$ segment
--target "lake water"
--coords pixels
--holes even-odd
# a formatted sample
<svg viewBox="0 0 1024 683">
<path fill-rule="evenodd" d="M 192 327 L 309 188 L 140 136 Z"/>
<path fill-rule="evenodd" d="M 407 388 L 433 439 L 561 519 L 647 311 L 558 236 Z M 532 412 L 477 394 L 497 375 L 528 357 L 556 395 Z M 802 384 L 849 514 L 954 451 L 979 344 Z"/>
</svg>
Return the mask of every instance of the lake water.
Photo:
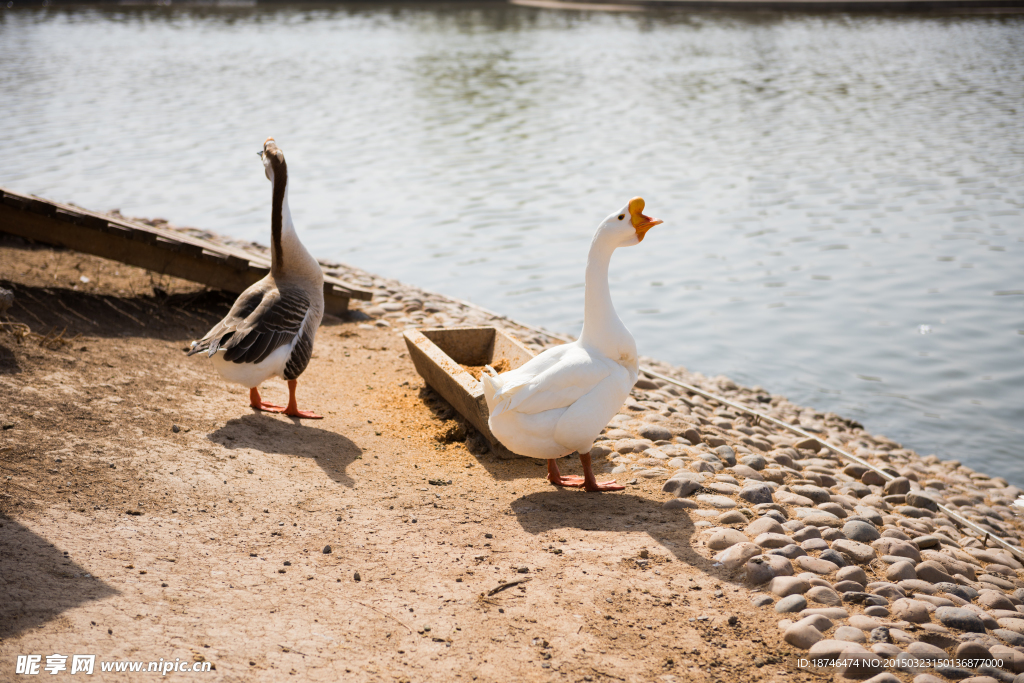
<svg viewBox="0 0 1024 683">
<path fill-rule="evenodd" d="M 480 304 L 527 322 L 574 334 L 581 328 L 585 252 L 597 223 L 636 194 L 646 198 L 649 213 L 665 220 L 638 247 L 617 251 L 612 263 L 612 296 L 644 354 L 781 393 L 797 402 L 850 417 L 925 454 L 936 453 L 1024 485 L 1024 17 L 656 13 L 561 13 L 502 5 L 377 5 L 283 8 L 0 9 L 0 118 L 4 126 L 0 184 L 98 210 L 114 209 L 268 242 L 270 189 L 256 155 L 265 137 L 274 135 L 289 159 L 292 207 L 301 236 L 315 253 Z"/>
</svg>

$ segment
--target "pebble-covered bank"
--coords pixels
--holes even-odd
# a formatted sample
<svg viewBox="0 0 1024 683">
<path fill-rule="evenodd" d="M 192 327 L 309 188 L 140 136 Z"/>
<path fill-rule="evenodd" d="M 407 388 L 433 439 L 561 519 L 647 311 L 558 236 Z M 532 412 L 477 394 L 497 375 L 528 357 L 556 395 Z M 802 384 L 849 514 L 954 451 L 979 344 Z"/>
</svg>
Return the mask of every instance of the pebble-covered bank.
<svg viewBox="0 0 1024 683">
<path fill-rule="evenodd" d="M 817 438 L 808 439 L 757 421 L 737 410 L 661 380 L 641 379 L 620 413 L 613 418 L 592 451 L 595 463 L 631 483 L 641 478 L 664 480 L 665 506 L 694 521 L 696 549 L 751 587 L 753 608 L 774 612 L 787 644 L 816 657 L 861 656 L 856 665 L 840 669 L 840 676 L 894 682 L 877 655 L 896 664 L 889 669 L 920 683 L 947 680 L 1024 682 L 1024 565 L 987 535 L 998 536 L 1019 547 L 1024 529 L 1013 502 L 1022 491 L 1005 480 L 974 471 L 957 462 L 920 455 L 883 436 L 869 434 L 856 422 L 796 405 L 758 387 L 744 388 L 723 377 L 709 378 L 645 358 L 643 364 L 663 374 L 799 427 Z M 494 325 L 511 332 L 536 351 L 556 342 L 553 338 L 461 302 L 340 264 L 324 263 L 326 272 L 375 291 L 374 299 L 360 309 L 370 318 L 364 323 L 401 330 L 411 326 Z M 818 442 L 839 446 L 895 478 L 889 480 L 868 467 L 841 459 Z M 939 509 L 940 504 L 978 525 L 984 534 L 965 526 Z M 253 250 L 259 245 L 233 243 Z"/>
</svg>

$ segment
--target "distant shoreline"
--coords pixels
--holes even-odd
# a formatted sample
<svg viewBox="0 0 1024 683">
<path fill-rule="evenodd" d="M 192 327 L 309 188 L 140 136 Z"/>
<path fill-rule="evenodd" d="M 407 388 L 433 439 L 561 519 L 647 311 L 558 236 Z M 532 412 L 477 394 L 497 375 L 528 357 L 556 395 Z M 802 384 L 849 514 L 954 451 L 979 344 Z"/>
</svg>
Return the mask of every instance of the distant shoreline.
<svg viewBox="0 0 1024 683">
<path fill-rule="evenodd" d="M 1002 14 L 1024 13 L 1024 0 L 626 0 L 579 2 L 568 0 L 503 0 L 499 3 L 531 8 L 570 11 L 639 12 L 666 10 L 683 10 L 739 12 L 860 12 Z M 271 0 L 94 0 L 87 2 L 79 0 L 8 0 L 0 3 L 0 9 L 45 8 L 84 8 L 95 7 L 124 9 L 137 8 L 175 8 L 232 10 L 247 8 L 321 8 L 347 6 L 404 6 L 498 4 L 498 0 L 397 0 L 392 2 L 350 1 L 343 0 L 310 2 L 306 1 Z"/>
<path fill-rule="evenodd" d="M 1020 0 L 627 0 L 623 2 L 574 2 L 570 0 L 509 0 L 516 5 L 548 9 L 587 11 L 646 11 L 670 8 L 721 11 L 801 11 L 826 12 L 976 12 L 1015 13 L 1024 11 L 1024 3 Z"/>
</svg>

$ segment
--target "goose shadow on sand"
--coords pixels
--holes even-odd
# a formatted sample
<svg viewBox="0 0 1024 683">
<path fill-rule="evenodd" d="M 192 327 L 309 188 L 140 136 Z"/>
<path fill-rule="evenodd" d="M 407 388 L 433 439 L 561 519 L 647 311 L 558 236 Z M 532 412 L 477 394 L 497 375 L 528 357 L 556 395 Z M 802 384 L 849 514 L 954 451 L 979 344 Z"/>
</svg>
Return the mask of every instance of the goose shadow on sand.
<svg viewBox="0 0 1024 683">
<path fill-rule="evenodd" d="M 699 555 L 692 546 L 692 537 L 697 532 L 691 512 L 681 509 L 664 509 L 663 501 L 625 492 L 589 494 L 577 489 L 551 489 L 525 495 L 511 502 L 512 510 L 524 531 L 534 535 L 558 529 L 577 529 L 583 531 L 631 532 L 642 531 L 671 554 L 674 560 L 683 562 L 717 580 L 735 586 L 743 585 L 742 578 L 714 565 L 714 561 Z M 500 453 L 440 394 L 428 385 L 420 388 L 419 397 L 435 418 L 441 421 L 454 420 L 462 426 L 462 437 L 454 440 L 465 441 L 466 447 L 494 481 L 513 481 L 523 479 L 543 479 L 546 475 L 545 460 L 516 456 L 508 452 Z M 582 475 L 582 467 L 576 453 L 556 460 L 563 475 Z M 599 460 L 594 467 L 599 482 L 615 478 L 606 472 L 606 464 Z"/>
<path fill-rule="evenodd" d="M 273 416 L 254 413 L 229 420 L 225 425 L 207 435 L 210 441 L 228 449 L 248 448 L 270 454 L 279 454 L 313 458 L 333 481 L 351 488 L 354 482 L 346 472 L 347 468 L 363 451 L 352 441 L 343 435 L 313 426 L 295 419 L 284 421 Z"/>
<path fill-rule="evenodd" d="M 87 603 L 119 594 L 117 590 L 91 575 L 90 570 L 79 565 L 54 545 L 25 526 L 7 517 L 0 516 L 0 640 L 13 637 L 51 621 L 64 612 Z"/>
<path fill-rule="evenodd" d="M 626 492 L 618 493 L 586 494 L 578 489 L 553 490 L 524 495 L 512 502 L 511 507 L 522 528 L 527 532 L 534 535 L 559 529 L 624 533 L 642 531 L 669 553 L 675 561 L 682 562 L 717 580 L 737 586 L 743 585 L 741 575 L 734 576 L 722 567 L 714 567 L 714 561 L 699 555 L 692 546 L 692 537 L 697 531 L 688 510 L 663 508 L 661 501 Z"/>
<path fill-rule="evenodd" d="M 14 352 L 9 348 L 0 343 L 0 375 L 5 374 L 15 374 L 21 371 L 20 366 Z"/>
</svg>

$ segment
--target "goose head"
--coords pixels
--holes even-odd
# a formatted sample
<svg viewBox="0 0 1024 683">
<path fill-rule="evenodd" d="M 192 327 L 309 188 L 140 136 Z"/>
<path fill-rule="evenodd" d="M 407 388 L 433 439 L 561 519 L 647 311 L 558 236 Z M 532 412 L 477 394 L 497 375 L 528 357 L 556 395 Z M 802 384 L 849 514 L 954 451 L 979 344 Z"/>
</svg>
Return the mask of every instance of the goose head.
<svg viewBox="0 0 1024 683">
<path fill-rule="evenodd" d="M 283 152 L 278 147 L 274 139 L 270 137 L 265 141 L 263 151 L 257 152 L 264 164 L 266 177 L 273 183 L 276 172 L 285 177 L 287 172 L 286 164 Z"/>
<path fill-rule="evenodd" d="M 635 245 L 640 243 L 649 229 L 664 222 L 644 214 L 645 201 L 639 197 L 634 197 L 621 210 L 608 216 L 599 227 L 596 235 L 597 239 L 606 240 L 616 247 L 626 247 Z"/>
</svg>

